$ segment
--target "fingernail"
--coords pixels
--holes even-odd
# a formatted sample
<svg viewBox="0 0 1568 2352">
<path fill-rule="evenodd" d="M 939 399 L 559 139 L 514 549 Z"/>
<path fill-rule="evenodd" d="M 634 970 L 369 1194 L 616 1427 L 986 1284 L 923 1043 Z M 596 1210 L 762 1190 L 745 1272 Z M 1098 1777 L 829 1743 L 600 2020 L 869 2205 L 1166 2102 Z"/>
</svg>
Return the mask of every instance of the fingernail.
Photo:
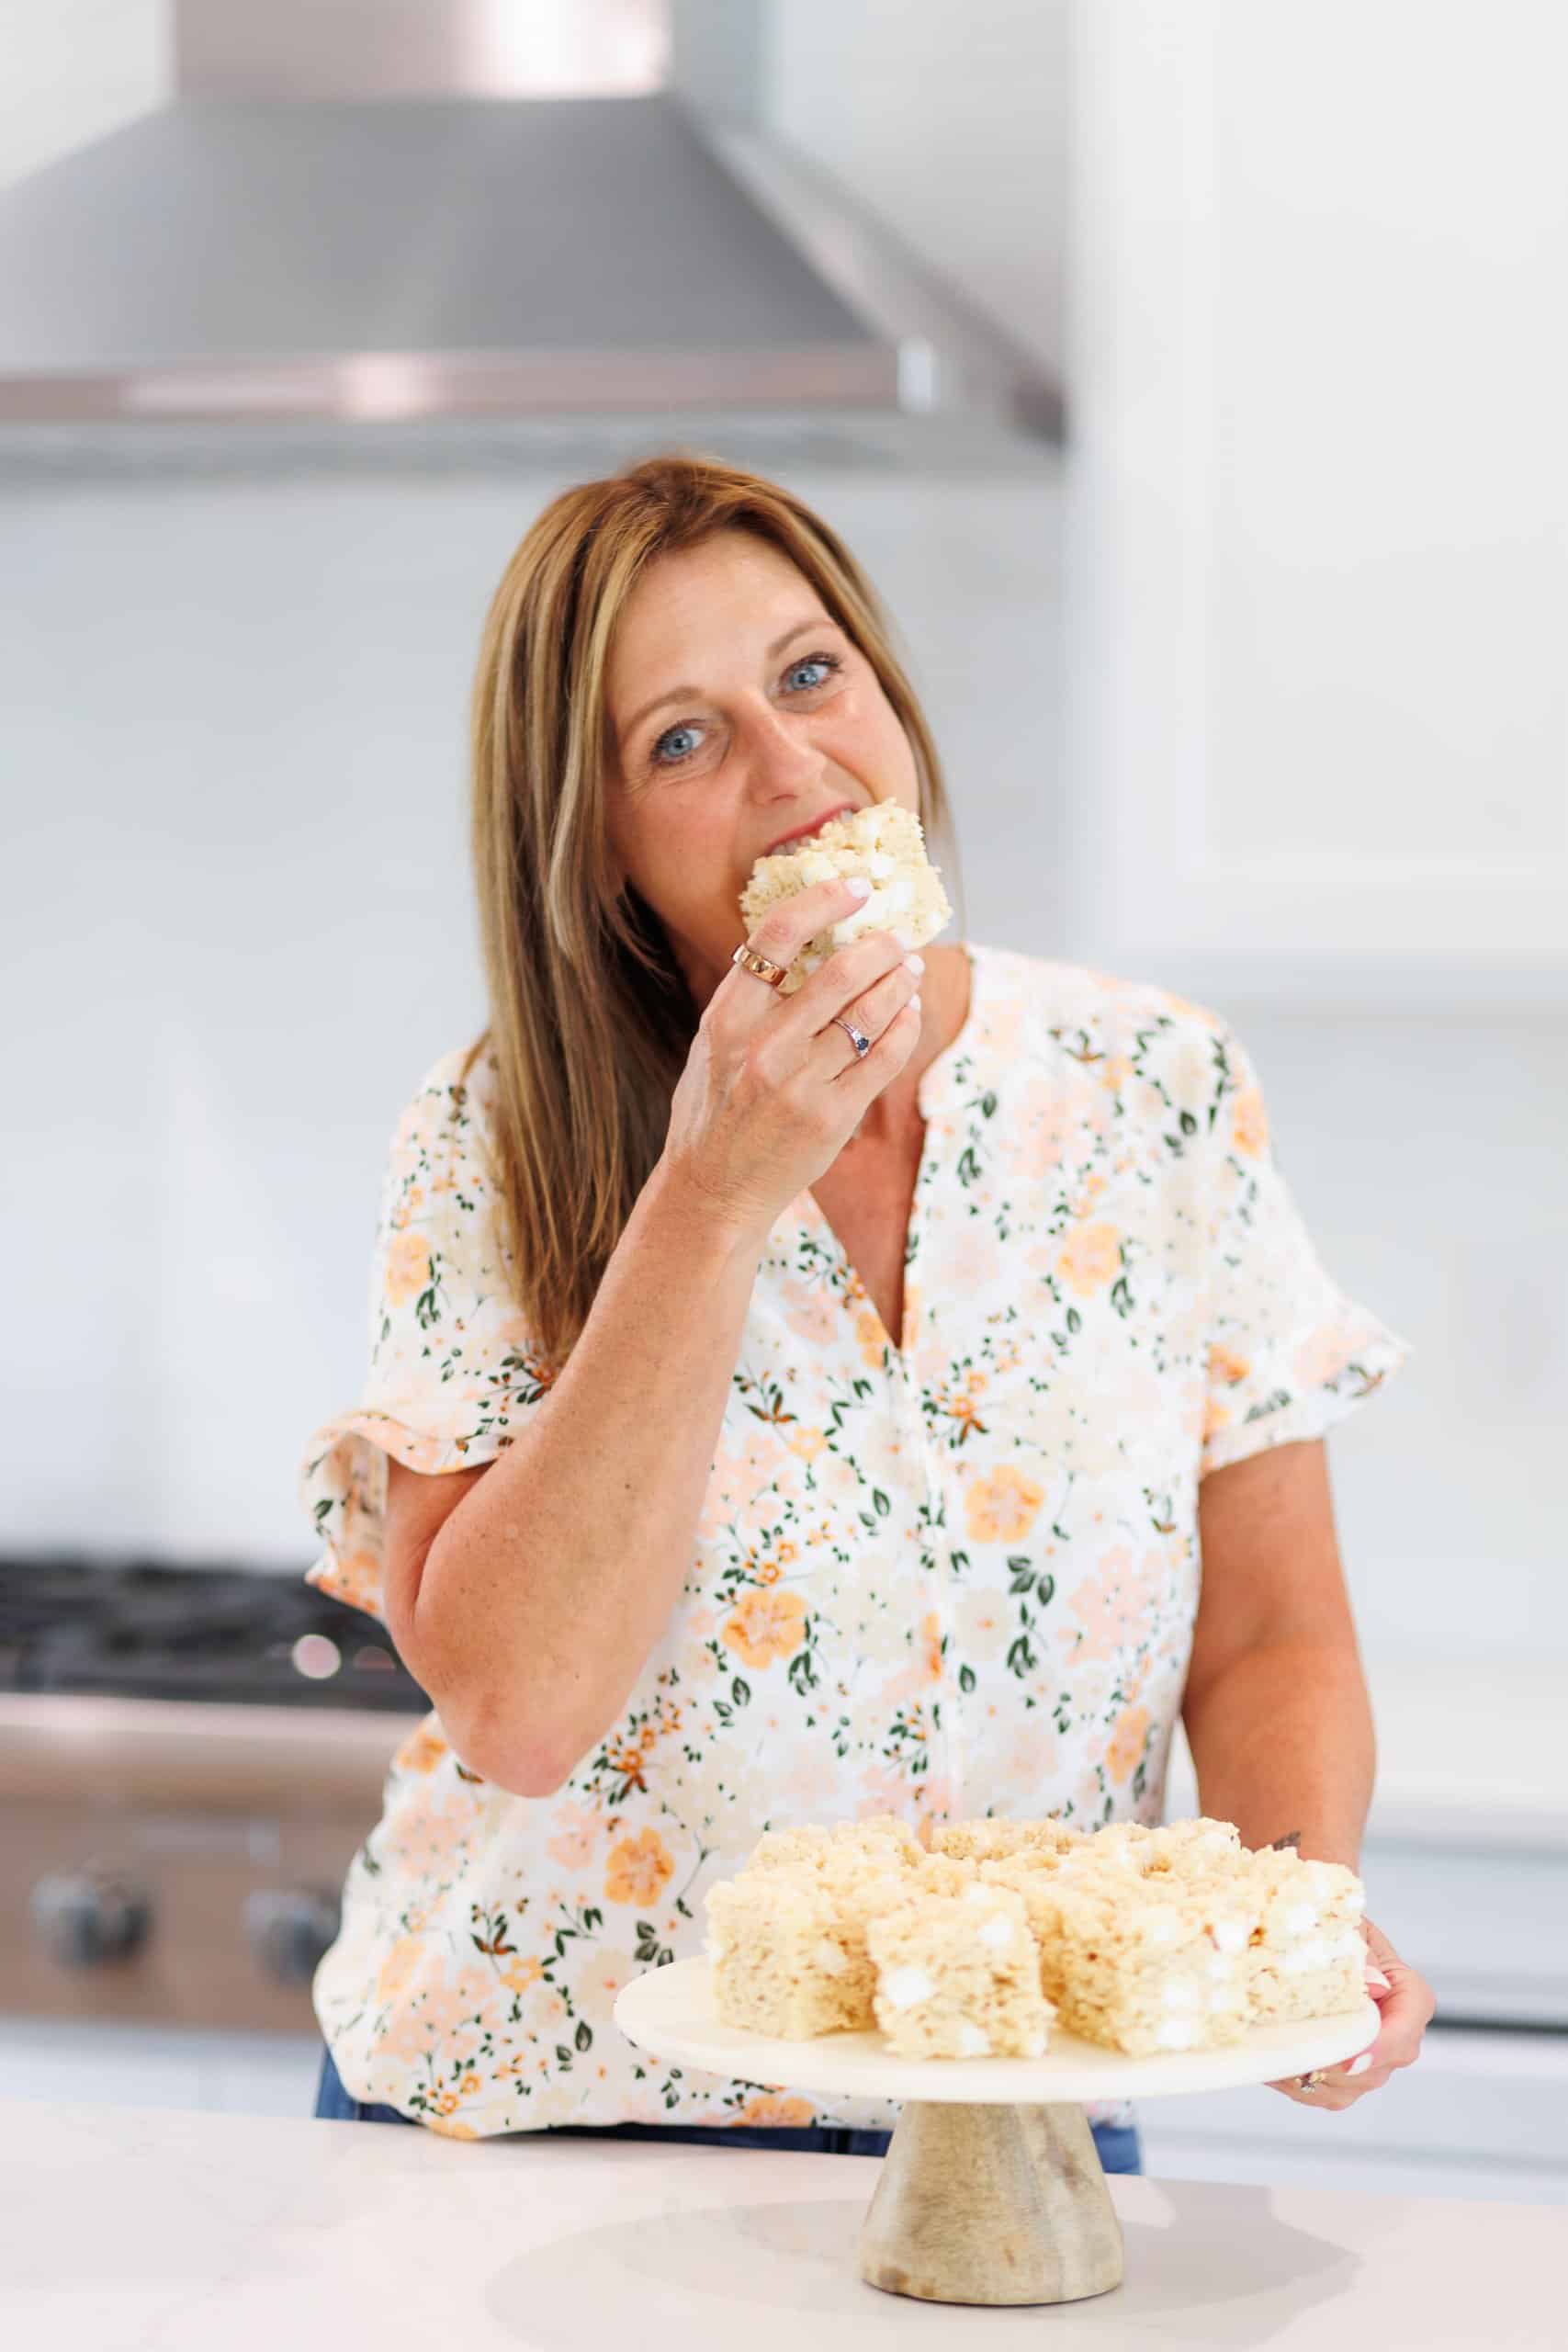
<svg viewBox="0 0 1568 2352">
<path fill-rule="evenodd" d="M 1365 1972 L 1365 1983 L 1380 1985 L 1385 1989 L 1390 1989 L 1391 1982 L 1383 1972 L 1375 1965 L 1369 1964 Z"/>
<path fill-rule="evenodd" d="M 1351 2076 L 1358 2075 L 1370 2069 L 1373 2062 L 1372 2053 L 1369 2051 L 1360 2054 L 1354 2059 L 1346 2069 L 1347 2075 Z"/>
<path fill-rule="evenodd" d="M 852 897 L 857 899 L 864 899 L 870 895 L 873 886 L 869 878 L 862 876 L 852 876 L 846 878 L 845 887 Z"/>
<path fill-rule="evenodd" d="M 921 1006 L 921 998 L 918 991 L 913 993 L 908 1001 L 909 1009 L 919 1012 Z"/>
<path fill-rule="evenodd" d="M 917 975 L 924 969 L 925 960 L 917 951 L 906 955 L 903 960 L 907 968 Z"/>
</svg>

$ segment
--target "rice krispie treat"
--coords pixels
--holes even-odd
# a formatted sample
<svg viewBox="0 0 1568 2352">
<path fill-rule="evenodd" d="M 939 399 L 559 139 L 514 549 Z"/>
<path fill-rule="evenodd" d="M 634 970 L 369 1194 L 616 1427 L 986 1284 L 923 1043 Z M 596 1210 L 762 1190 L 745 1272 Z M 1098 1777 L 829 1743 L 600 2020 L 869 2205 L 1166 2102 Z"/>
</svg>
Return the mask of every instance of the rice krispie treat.
<svg viewBox="0 0 1568 2352">
<path fill-rule="evenodd" d="M 1104 1847 L 1097 1837 L 1053 1849 L 1023 1849 L 1005 1858 L 981 1860 L 976 1868 L 982 1883 L 1006 1886 L 1020 1894 L 1039 1951 L 1042 1990 L 1047 2000 L 1060 2004 L 1063 1993 L 1063 1966 L 1058 1895 L 1073 1886 L 1097 1887 L 1113 1901 L 1129 1880 L 1139 1881 L 1143 1875 L 1137 1849 L 1124 1842 Z"/>
<path fill-rule="evenodd" d="M 1023 1852 L 1052 1854 L 1089 1845 L 1089 1838 L 1054 1818 L 1029 1820 L 986 1816 L 937 1825 L 930 1833 L 930 1847 L 932 1853 L 980 1860 L 1003 1860 Z"/>
<path fill-rule="evenodd" d="M 1362 1881 L 1345 1865 L 1301 1858 L 1290 1851 L 1266 1849 L 1247 1854 L 1243 1880 L 1260 1911 L 1260 1930 L 1253 1948 L 1250 1979 L 1251 2018 L 1257 2023 L 1312 2018 L 1355 2007 L 1364 1999 L 1367 1943 L 1359 1923 L 1366 1906 Z"/>
<path fill-rule="evenodd" d="M 1176 2050 L 1218 2046 L 1241 2040 L 1251 2016 L 1249 1951 L 1262 1917 L 1262 1900 L 1232 1874 L 1181 1881 L 1161 1872 L 1111 1880 L 1087 1872 L 1057 1875 L 1055 1890 L 1055 1943 L 1061 1989 L 1057 2006 L 1063 2028 L 1086 2039 L 1138 2056 Z"/>
<path fill-rule="evenodd" d="M 874 886 L 863 904 L 807 942 L 778 985 L 782 994 L 792 994 L 838 947 L 868 929 L 886 929 L 908 949 L 921 947 L 951 921 L 952 910 L 940 881 L 940 869 L 929 863 L 919 818 L 899 802 L 887 798 L 832 820 L 800 843 L 757 859 L 740 901 L 740 914 L 749 933 L 770 907 L 812 885 L 840 876 L 864 875 Z"/>
<path fill-rule="evenodd" d="M 987 1887 L 976 1881 L 957 1895 L 924 1894 L 872 1919 L 866 1934 L 874 1971 L 874 2013 L 892 2052 L 909 2058 L 1043 2055 L 1054 2011 L 1040 1991 L 1037 1957 L 1021 1898 L 1004 1887 Z"/>
<path fill-rule="evenodd" d="M 743 1868 L 750 1871 L 786 1867 L 820 1867 L 830 1859 L 856 1860 L 883 1866 L 908 1866 L 924 1859 L 925 1851 L 910 1825 L 895 1815 L 879 1815 L 825 1826 L 804 1826 L 763 1833 Z"/>
<path fill-rule="evenodd" d="M 880 1912 L 908 1904 L 912 1897 L 909 1877 L 897 1868 L 882 1871 L 795 1867 L 750 1871 L 714 1885 L 705 1897 L 716 2005 L 724 2023 L 790 2040 L 872 2026 L 874 1970 L 867 1951 L 867 1930 Z"/>
<path fill-rule="evenodd" d="M 1108 1825 L 1094 1834 L 1093 1845 L 1104 1853 L 1124 1849 L 1132 1852 L 1143 1871 L 1175 1871 L 1186 1875 L 1235 1863 L 1246 1855 L 1235 1826 L 1201 1815 L 1153 1826 L 1129 1821 Z"/>
</svg>

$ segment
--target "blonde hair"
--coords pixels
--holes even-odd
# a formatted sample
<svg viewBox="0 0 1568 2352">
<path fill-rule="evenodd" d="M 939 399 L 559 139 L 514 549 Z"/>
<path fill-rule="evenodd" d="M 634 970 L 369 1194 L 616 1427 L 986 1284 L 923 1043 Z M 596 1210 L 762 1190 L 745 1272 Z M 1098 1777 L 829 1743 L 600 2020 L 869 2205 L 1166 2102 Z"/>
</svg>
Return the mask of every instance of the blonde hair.
<svg viewBox="0 0 1568 2352">
<path fill-rule="evenodd" d="M 471 700 L 470 836 L 490 1022 L 463 1065 L 464 1076 L 488 1044 L 498 1071 L 490 1147 L 496 1217 L 537 1373 L 547 1385 L 581 1331 L 607 1262 L 665 1143 L 671 1096 L 689 1053 L 700 1013 L 658 918 L 629 882 L 617 886 L 604 806 L 616 755 L 604 684 L 615 626 L 648 564 L 726 529 L 743 529 L 777 548 L 801 571 L 871 665 L 912 747 L 920 815 L 933 856 L 956 883 L 956 847 L 936 747 L 872 584 L 834 531 L 800 501 L 770 481 L 694 452 L 665 452 L 558 494 L 538 515 L 511 558 L 486 615 Z"/>
</svg>

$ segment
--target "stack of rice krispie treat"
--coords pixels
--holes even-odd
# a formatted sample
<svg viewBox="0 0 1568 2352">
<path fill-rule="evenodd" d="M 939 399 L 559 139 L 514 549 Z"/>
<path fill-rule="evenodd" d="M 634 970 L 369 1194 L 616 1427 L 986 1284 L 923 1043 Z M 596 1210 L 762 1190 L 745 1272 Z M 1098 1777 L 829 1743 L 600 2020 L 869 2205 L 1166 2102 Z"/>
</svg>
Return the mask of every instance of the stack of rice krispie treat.
<svg viewBox="0 0 1568 2352">
<path fill-rule="evenodd" d="M 1055 1820 L 974 1820 L 939 1826 L 924 1847 L 904 1823 L 885 1818 L 766 1834 L 737 1879 L 716 1885 L 706 1897 L 717 2007 L 725 2021 L 787 2038 L 879 2026 L 891 2050 L 908 2056 L 1037 2055 L 1055 2019 L 1081 2038 L 1135 2055 L 1236 2042 L 1252 2023 L 1321 2017 L 1355 2006 L 1364 1996 L 1361 1882 L 1348 1869 L 1280 1850 L 1245 1849 L 1234 1825 L 1201 1817 L 1155 1827 L 1126 1822 L 1087 1834 Z"/>
</svg>

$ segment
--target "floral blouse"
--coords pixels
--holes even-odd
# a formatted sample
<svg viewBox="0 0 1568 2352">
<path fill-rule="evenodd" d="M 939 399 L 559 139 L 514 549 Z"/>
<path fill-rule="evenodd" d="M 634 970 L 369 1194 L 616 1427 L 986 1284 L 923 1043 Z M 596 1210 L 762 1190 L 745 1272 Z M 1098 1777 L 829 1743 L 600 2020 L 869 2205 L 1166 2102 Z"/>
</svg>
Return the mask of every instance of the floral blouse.
<svg viewBox="0 0 1568 2352">
<path fill-rule="evenodd" d="M 920 1077 L 924 1140 L 907 1239 L 904 1322 L 896 1345 L 808 1190 L 777 1216 L 755 1280 L 684 1586 L 622 1713 L 555 1794 L 527 1799 L 485 1781 L 460 1762 L 434 1712 L 411 1731 L 389 1768 L 382 1814 L 348 1871 L 340 1931 L 314 1977 L 315 2010 L 347 2090 L 456 2137 L 617 2120 L 892 2126 L 893 2101 L 794 2094 L 670 2064 L 633 2048 L 612 2023 L 615 1996 L 637 1972 L 703 1950 L 705 1890 L 737 1869 L 765 1827 L 890 1811 L 909 1819 L 1057 1812 L 1077 1825 L 1159 1820 L 1199 1598 L 1198 1485 L 1205 1473 L 1284 1442 L 1317 1437 L 1376 1390 L 1410 1349 L 1337 1286 L 1320 1262 L 1272 1151 L 1265 1103 L 1245 1047 L 1221 1016 L 1145 982 L 971 943 L 972 1001 L 963 1030 Z M 398 1125 L 380 1202 L 370 1290 L 368 1378 L 359 1404 L 310 1436 L 299 1475 L 321 1550 L 307 1579 L 378 1616 L 387 1456 L 430 1474 L 492 1462 L 547 1393 L 509 1283 L 480 1148 L 495 1071 L 486 1051 L 462 1083 L 458 1048 L 431 1068 Z M 1132 2120 L 1126 2101 L 1088 2106 L 1091 2123 Z"/>
</svg>

